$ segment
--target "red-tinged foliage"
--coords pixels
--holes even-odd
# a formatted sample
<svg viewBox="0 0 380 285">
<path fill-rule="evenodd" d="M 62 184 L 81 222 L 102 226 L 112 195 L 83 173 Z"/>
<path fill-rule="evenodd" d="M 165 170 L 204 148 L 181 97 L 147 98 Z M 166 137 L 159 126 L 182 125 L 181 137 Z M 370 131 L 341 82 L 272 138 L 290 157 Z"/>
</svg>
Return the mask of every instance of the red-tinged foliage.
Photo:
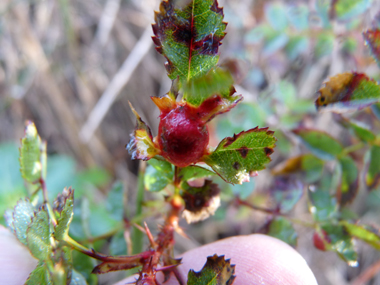
<svg viewBox="0 0 380 285">
<path fill-rule="evenodd" d="M 379 29 L 376 29 L 372 30 L 368 30 L 364 32 L 363 31 L 363 36 L 366 43 L 366 44 L 370 50 L 372 55 L 378 64 L 379 64 L 380 54 L 380 31 Z"/>
<path fill-rule="evenodd" d="M 322 229 L 321 228 L 321 232 L 315 231 L 313 235 L 313 240 L 314 246 L 318 249 L 322 251 L 326 251 L 327 250 L 326 245 L 327 244 L 331 242 L 331 241 L 327 233 L 327 232 Z"/>
</svg>

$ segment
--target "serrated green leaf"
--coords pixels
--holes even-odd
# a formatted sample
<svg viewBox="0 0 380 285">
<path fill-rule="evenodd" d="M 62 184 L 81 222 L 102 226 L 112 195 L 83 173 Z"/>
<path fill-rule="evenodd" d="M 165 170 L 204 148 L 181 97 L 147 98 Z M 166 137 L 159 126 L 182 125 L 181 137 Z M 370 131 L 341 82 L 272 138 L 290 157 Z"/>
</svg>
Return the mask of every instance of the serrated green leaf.
<svg viewBox="0 0 380 285">
<path fill-rule="evenodd" d="M 367 187 L 371 190 L 375 189 L 379 184 L 380 182 L 380 146 L 375 145 L 371 147 L 370 154 L 370 159 L 367 173 L 366 174 L 365 180 Z"/>
<path fill-rule="evenodd" d="M 293 131 L 310 150 L 314 155 L 322 159 L 326 160 L 330 160 L 341 154 L 344 149 L 340 142 L 339 142 L 334 138 L 328 134 L 322 131 L 310 129 L 298 129 Z"/>
<path fill-rule="evenodd" d="M 45 261 L 51 259 L 52 246 L 50 242 L 50 236 L 51 238 L 50 229 L 49 216 L 47 211 L 45 207 L 41 207 L 32 219 L 32 221 L 28 227 L 26 234 L 27 245 L 33 256 L 41 261 Z"/>
<path fill-rule="evenodd" d="M 341 182 L 339 186 L 337 194 L 340 204 L 344 205 L 352 201 L 355 197 L 359 189 L 359 183 L 358 170 L 355 161 L 350 157 L 346 156 L 344 157 L 340 157 L 339 160 L 340 166 L 342 170 L 342 175 Z"/>
<path fill-rule="evenodd" d="M 336 252 L 340 257 L 350 265 L 353 266 L 357 264 L 357 254 L 354 248 L 353 240 L 349 234 L 348 234 L 343 226 L 336 224 L 327 224 L 320 227 L 327 233 L 329 239 L 329 243 L 327 247 L 328 250 Z"/>
<path fill-rule="evenodd" d="M 273 135 L 274 133 L 266 128 L 260 128 L 257 127 L 248 131 L 244 131 L 232 137 L 228 137 L 222 140 L 217 147 L 211 154 L 204 157 L 201 159 L 205 162 L 219 175 L 226 181 L 233 184 L 241 184 L 245 181 L 249 181 L 249 177 L 256 171 L 264 169 L 266 164 L 270 162 L 270 156 L 273 152 L 275 145 L 276 139 Z"/>
<path fill-rule="evenodd" d="M 377 82 L 370 78 L 365 73 L 345 72 L 336 75 L 330 78 L 318 92 L 319 96 L 315 103 L 316 107 L 318 111 L 333 111 L 339 113 L 347 111 L 354 111 L 362 109 L 371 105 L 379 101 L 380 99 L 380 87 Z"/>
<path fill-rule="evenodd" d="M 335 3 L 334 7 L 336 15 L 339 20 L 343 20 L 343 21 L 351 19 L 358 16 L 363 13 L 371 6 L 372 0 L 337 0 Z"/>
<path fill-rule="evenodd" d="M 62 195 L 58 197 L 57 201 L 59 205 L 58 210 L 58 211 L 60 215 L 57 221 L 57 225 L 55 226 L 55 230 L 54 235 L 55 239 L 60 241 L 61 240 L 68 236 L 68 235 L 70 224 L 73 218 L 74 191 L 74 190 L 70 188 L 64 190 Z"/>
<path fill-rule="evenodd" d="M 36 128 L 33 122 L 27 121 L 26 123 L 25 134 L 21 141 L 20 154 L 20 170 L 22 175 L 24 179 L 31 183 L 35 183 L 40 179 L 42 174 L 41 153 L 41 140 L 39 136 Z"/>
<path fill-rule="evenodd" d="M 165 188 L 168 184 L 172 182 L 174 174 L 172 166 L 169 162 L 153 159 L 148 162 L 149 166 L 148 164 L 144 178 L 144 183 L 147 190 L 155 192 L 159 191 Z"/>
<path fill-rule="evenodd" d="M 276 218 L 271 221 L 270 221 L 268 230 L 267 234 L 273 237 L 275 237 L 294 247 L 297 245 L 297 240 L 298 236 L 296 232 L 293 227 L 292 223 L 290 221 L 283 217 L 276 217 Z"/>
<path fill-rule="evenodd" d="M 51 285 L 53 284 L 51 280 L 49 272 L 45 265 L 42 263 L 40 263 L 30 274 L 25 284 L 26 285 Z"/>
<path fill-rule="evenodd" d="M 225 34 L 226 23 L 223 22 L 223 10 L 219 8 L 216 0 L 194 0 L 182 9 L 174 7 L 174 1 L 162 1 L 160 7 L 160 12 L 156 12 L 155 17 L 155 24 L 152 26 L 155 36 L 153 40 L 156 45 L 157 51 L 164 55 L 168 61 L 167 66 L 168 76 L 172 79 L 179 77 L 180 81 L 187 80 L 206 74 L 212 68 L 217 64 L 219 58 L 217 54 L 219 46 Z"/>
<path fill-rule="evenodd" d="M 219 68 L 213 68 L 207 74 L 192 79 L 188 81 L 183 82 L 182 86 L 183 92 L 183 100 L 196 107 L 200 106 L 205 100 L 215 95 L 221 95 L 219 96 L 233 102 L 238 98 L 231 96 L 231 90 L 233 90 L 232 86 L 234 81 L 229 71 Z"/>
<path fill-rule="evenodd" d="M 124 210 L 124 186 L 122 182 L 121 181 L 117 181 L 112 185 L 111 189 L 108 194 L 108 196 L 106 202 L 106 208 L 108 212 L 109 212 L 111 217 L 118 221 L 122 221 L 123 220 Z"/>
<path fill-rule="evenodd" d="M 213 256 L 209 256 L 206 263 L 200 272 L 195 272 L 194 270 L 190 270 L 188 274 L 188 278 L 187 285 L 219 285 L 232 284 L 235 278 L 234 274 L 235 270 L 235 265 L 231 265 L 229 259 L 227 260 L 224 259 L 224 256 L 217 256 L 216 254 Z"/>
<path fill-rule="evenodd" d="M 316 189 L 313 188 L 312 190 L 309 190 L 308 195 L 310 204 L 309 209 L 312 215 L 314 220 L 318 222 L 323 222 L 335 220 L 338 216 L 338 206 L 337 202 L 336 197 L 332 196 L 329 192 L 318 188 Z"/>
<path fill-rule="evenodd" d="M 353 224 L 346 221 L 341 221 L 341 223 L 349 234 L 354 237 L 359 239 L 369 244 L 375 248 L 375 249 L 380 250 L 380 238 L 379 231 L 367 225 Z"/>
<path fill-rule="evenodd" d="M 25 245 L 27 245 L 26 236 L 27 229 L 32 220 L 32 217 L 34 217 L 34 210 L 35 210 L 34 206 L 30 203 L 28 199 L 20 200 L 15 206 L 11 215 L 9 213 L 7 216 L 7 223 L 10 228 L 12 228 L 18 239 L 21 242 Z"/>
</svg>

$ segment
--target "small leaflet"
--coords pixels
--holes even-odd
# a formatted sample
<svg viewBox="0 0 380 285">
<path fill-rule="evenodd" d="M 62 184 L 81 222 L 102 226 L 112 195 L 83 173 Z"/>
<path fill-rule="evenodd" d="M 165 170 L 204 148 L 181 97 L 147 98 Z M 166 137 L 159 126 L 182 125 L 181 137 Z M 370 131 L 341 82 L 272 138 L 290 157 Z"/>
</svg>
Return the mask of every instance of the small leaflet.
<svg viewBox="0 0 380 285">
<path fill-rule="evenodd" d="M 349 111 L 354 111 L 362 109 L 380 101 L 380 87 L 373 79 L 369 78 L 366 74 L 353 72 L 351 73 L 347 72 L 336 75 L 330 78 L 318 92 L 318 99 L 314 102 L 318 111 L 332 111 L 337 113 L 341 113 Z"/>
<path fill-rule="evenodd" d="M 234 184 L 241 184 L 244 182 L 248 182 L 250 177 L 257 175 L 256 171 L 264 169 L 266 164 L 271 161 L 270 155 L 273 153 L 275 145 L 276 139 L 273 131 L 269 131 L 268 128 L 256 128 L 244 131 L 236 135 L 223 139 L 212 153 L 203 157 L 202 160 L 206 163 L 223 179 L 227 182 Z"/>
<path fill-rule="evenodd" d="M 235 271 L 235 265 L 231 265 L 229 259 L 225 260 L 224 256 L 219 256 L 215 254 L 214 256 L 209 256 L 204 266 L 200 272 L 195 272 L 194 270 L 190 270 L 188 274 L 188 280 L 187 285 L 204 285 L 206 284 L 211 285 L 229 285 L 233 284 L 236 276 L 234 275 Z"/>
<path fill-rule="evenodd" d="M 141 118 L 130 103 L 130 106 L 137 119 L 137 125 L 126 148 L 134 160 L 138 159 L 146 161 L 158 154 L 159 154 L 159 150 L 158 150 L 153 142 L 153 138 L 150 129 Z"/>
<path fill-rule="evenodd" d="M 378 66 L 380 67 L 380 31 L 378 28 L 372 30 L 370 29 L 366 31 L 363 32 L 363 37 L 365 41 L 365 43 L 369 49 L 373 58 L 374 58 Z"/>
<path fill-rule="evenodd" d="M 54 236 L 56 240 L 63 240 L 67 236 L 69 231 L 69 227 L 73 217 L 74 194 L 74 190 L 71 188 L 65 188 L 62 194 L 59 194 L 54 204 L 55 208 L 59 214 L 59 217 L 57 221 L 55 228 Z"/>
<path fill-rule="evenodd" d="M 370 150 L 370 159 L 367 172 L 365 178 L 365 182 L 369 190 L 373 190 L 377 188 L 380 184 L 380 146 L 374 145 L 373 145 Z"/>
</svg>

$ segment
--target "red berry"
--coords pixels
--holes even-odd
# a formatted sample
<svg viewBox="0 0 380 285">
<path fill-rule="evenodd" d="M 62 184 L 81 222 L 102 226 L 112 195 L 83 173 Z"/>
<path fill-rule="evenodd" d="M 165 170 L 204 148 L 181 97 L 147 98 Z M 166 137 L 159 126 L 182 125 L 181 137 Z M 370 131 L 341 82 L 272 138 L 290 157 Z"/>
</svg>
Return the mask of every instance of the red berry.
<svg viewBox="0 0 380 285">
<path fill-rule="evenodd" d="M 158 142 L 162 152 L 161 154 L 171 163 L 179 167 L 185 167 L 193 163 L 196 163 L 205 153 L 209 140 L 209 135 L 207 127 L 204 122 L 199 117 L 192 107 L 184 106 L 178 106 L 170 111 L 171 112 L 161 114 L 161 118 L 159 126 Z"/>
<path fill-rule="evenodd" d="M 314 246 L 318 249 L 322 251 L 326 251 L 326 243 L 330 243 L 330 239 L 326 231 L 322 230 L 321 230 L 321 233 L 319 233 L 316 231 L 314 233 L 313 238 Z M 321 234 L 322 232 L 323 236 L 321 236 Z"/>
</svg>

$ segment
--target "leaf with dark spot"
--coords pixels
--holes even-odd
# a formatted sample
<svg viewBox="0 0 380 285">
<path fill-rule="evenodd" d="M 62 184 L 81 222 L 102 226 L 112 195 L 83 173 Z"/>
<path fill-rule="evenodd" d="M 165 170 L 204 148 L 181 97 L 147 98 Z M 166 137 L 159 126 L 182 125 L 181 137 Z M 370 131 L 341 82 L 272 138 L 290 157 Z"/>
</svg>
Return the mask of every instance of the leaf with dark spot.
<svg viewBox="0 0 380 285">
<path fill-rule="evenodd" d="M 346 72 L 331 77 L 318 92 L 319 98 L 314 102 L 318 111 L 333 111 L 339 113 L 361 109 L 380 101 L 380 86 L 373 79 L 369 78 L 366 74 L 353 72 L 352 73 Z"/>
<path fill-rule="evenodd" d="M 188 280 L 187 284 L 190 285 L 230 285 L 234 283 L 235 277 L 233 274 L 235 273 L 235 265 L 231 265 L 229 259 L 227 260 L 224 259 L 224 256 L 217 256 L 216 254 L 213 256 L 209 256 L 206 263 L 200 272 L 195 272 L 194 270 L 190 270 L 188 274 Z"/>
<path fill-rule="evenodd" d="M 266 164 L 270 162 L 270 156 L 275 145 L 276 139 L 273 132 L 268 130 L 268 128 L 257 128 L 242 132 L 237 135 L 223 139 L 212 153 L 202 158 L 208 165 L 226 181 L 233 184 L 241 184 L 246 181 L 249 181 L 249 177 L 255 173 L 256 171 L 264 169 Z"/>
<path fill-rule="evenodd" d="M 223 10 L 219 8 L 216 0 L 193 0 L 186 6 L 182 8 L 175 7 L 173 0 L 161 1 L 159 12 L 155 12 L 155 22 L 152 26 L 155 36 L 153 40 L 156 46 L 156 50 L 165 56 L 167 60 L 166 67 L 170 78 L 175 79 L 178 75 L 181 81 L 186 80 L 206 74 L 211 69 L 216 66 L 219 58 L 217 54 L 222 39 L 224 38 L 226 25 L 223 21 Z"/>
<path fill-rule="evenodd" d="M 130 104 L 130 106 L 137 119 L 137 125 L 131 137 L 130 141 L 126 147 L 126 148 L 133 159 L 148 160 L 156 155 L 160 152 L 153 142 L 153 139 L 150 128 L 149 128 Z"/>
</svg>

